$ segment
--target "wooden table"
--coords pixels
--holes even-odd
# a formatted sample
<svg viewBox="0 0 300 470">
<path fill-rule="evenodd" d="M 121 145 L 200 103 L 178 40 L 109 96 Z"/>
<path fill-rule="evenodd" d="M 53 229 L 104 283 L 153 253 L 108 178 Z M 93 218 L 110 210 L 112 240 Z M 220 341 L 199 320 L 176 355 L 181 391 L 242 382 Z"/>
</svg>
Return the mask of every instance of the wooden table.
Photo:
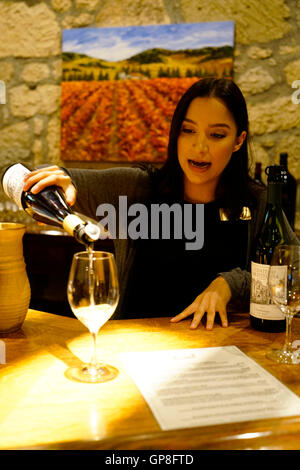
<svg viewBox="0 0 300 470">
<path fill-rule="evenodd" d="M 78 320 L 46 313 L 30 310 L 21 331 L 0 338 L 6 345 L 6 364 L 0 365 L 0 449 L 111 449 L 115 450 L 164 449 L 300 449 L 300 416 L 194 428 L 170 431 L 162 431 L 141 394 L 121 362 L 118 352 L 193 348 L 229 345 L 237 346 L 300 396 L 300 366 L 277 365 L 266 359 L 265 354 L 268 349 L 283 344 L 284 333 L 271 334 L 256 332 L 250 328 L 247 314 L 233 314 L 229 327 L 225 329 L 217 325 L 212 331 L 206 331 L 203 326 L 196 330 L 189 330 L 189 320 L 170 325 L 168 318 L 109 321 L 98 334 L 98 355 L 120 369 L 117 378 L 103 384 L 87 384 L 70 381 L 64 374 L 67 368 L 89 359 L 91 351 L 90 335 Z M 295 338 L 300 338 L 300 319 L 296 318 L 293 327 Z"/>
</svg>

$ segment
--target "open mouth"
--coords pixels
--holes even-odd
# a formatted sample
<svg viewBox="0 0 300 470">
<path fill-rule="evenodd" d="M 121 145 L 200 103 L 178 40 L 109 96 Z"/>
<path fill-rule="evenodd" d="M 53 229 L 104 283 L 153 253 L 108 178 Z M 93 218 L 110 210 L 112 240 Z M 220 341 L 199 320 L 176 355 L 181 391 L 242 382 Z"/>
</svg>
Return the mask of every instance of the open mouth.
<svg viewBox="0 0 300 470">
<path fill-rule="evenodd" d="M 196 168 L 203 169 L 208 169 L 211 165 L 211 163 L 209 162 L 201 161 L 201 162 L 189 159 L 188 161 L 190 165 L 191 165 Z"/>
</svg>

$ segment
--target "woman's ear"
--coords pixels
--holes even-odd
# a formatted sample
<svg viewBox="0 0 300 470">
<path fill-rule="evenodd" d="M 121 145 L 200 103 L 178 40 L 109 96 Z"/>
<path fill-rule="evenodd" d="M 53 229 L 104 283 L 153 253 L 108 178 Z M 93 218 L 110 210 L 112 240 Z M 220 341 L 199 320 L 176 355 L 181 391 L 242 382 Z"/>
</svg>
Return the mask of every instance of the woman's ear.
<svg viewBox="0 0 300 470">
<path fill-rule="evenodd" d="M 247 135 L 247 133 L 246 131 L 242 131 L 242 132 L 236 139 L 236 143 L 233 149 L 233 152 L 235 152 L 239 150 L 243 143 Z"/>
</svg>

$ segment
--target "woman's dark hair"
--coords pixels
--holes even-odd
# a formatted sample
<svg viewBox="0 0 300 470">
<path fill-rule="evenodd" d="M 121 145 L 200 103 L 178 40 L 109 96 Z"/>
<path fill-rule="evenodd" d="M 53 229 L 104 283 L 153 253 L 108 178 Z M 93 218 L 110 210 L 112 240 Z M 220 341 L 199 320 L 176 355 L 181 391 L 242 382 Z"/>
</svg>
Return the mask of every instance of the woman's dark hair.
<svg viewBox="0 0 300 470">
<path fill-rule="evenodd" d="M 231 113 L 237 126 L 237 135 L 241 135 L 242 131 L 246 131 L 247 135 L 240 149 L 232 154 L 230 161 L 224 170 L 221 177 L 216 190 L 216 200 L 218 200 L 220 207 L 224 207 L 227 210 L 229 217 L 238 217 L 243 206 L 249 204 L 252 198 L 249 186 L 251 179 L 248 172 L 248 115 L 246 103 L 243 95 L 238 86 L 231 79 L 204 78 L 193 84 L 185 93 L 181 98 L 176 108 L 172 119 L 169 137 L 168 154 L 167 160 L 163 166 L 156 174 L 156 188 L 157 194 L 175 196 L 173 197 L 183 199 L 183 173 L 178 160 L 177 149 L 177 142 L 181 127 L 189 106 L 193 99 L 200 97 L 215 97 L 221 99 Z"/>
</svg>

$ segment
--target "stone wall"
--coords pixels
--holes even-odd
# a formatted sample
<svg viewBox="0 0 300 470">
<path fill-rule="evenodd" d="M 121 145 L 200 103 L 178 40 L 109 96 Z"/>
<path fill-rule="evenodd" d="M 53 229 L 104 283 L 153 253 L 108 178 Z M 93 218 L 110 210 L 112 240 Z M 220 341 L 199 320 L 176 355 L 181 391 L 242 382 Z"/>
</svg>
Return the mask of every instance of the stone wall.
<svg viewBox="0 0 300 470">
<path fill-rule="evenodd" d="M 289 152 L 289 168 L 296 177 L 300 179 L 300 106 L 292 102 L 293 82 L 300 79 L 300 0 L 209 0 L 117 0 L 44 0 L 9 1 L 1 0 L 0 5 L 0 79 L 6 84 L 6 104 L 0 104 L 0 171 L 12 162 L 21 161 L 34 165 L 49 162 L 60 164 L 60 96 L 61 68 L 61 31 L 65 28 L 96 26 L 121 26 L 189 22 L 234 20 L 236 25 L 234 80 L 239 84 L 245 95 L 248 103 L 251 125 L 253 161 L 261 161 L 264 167 L 269 164 L 278 162 L 280 151 Z M 300 214 L 296 227 L 300 228 Z"/>
</svg>

